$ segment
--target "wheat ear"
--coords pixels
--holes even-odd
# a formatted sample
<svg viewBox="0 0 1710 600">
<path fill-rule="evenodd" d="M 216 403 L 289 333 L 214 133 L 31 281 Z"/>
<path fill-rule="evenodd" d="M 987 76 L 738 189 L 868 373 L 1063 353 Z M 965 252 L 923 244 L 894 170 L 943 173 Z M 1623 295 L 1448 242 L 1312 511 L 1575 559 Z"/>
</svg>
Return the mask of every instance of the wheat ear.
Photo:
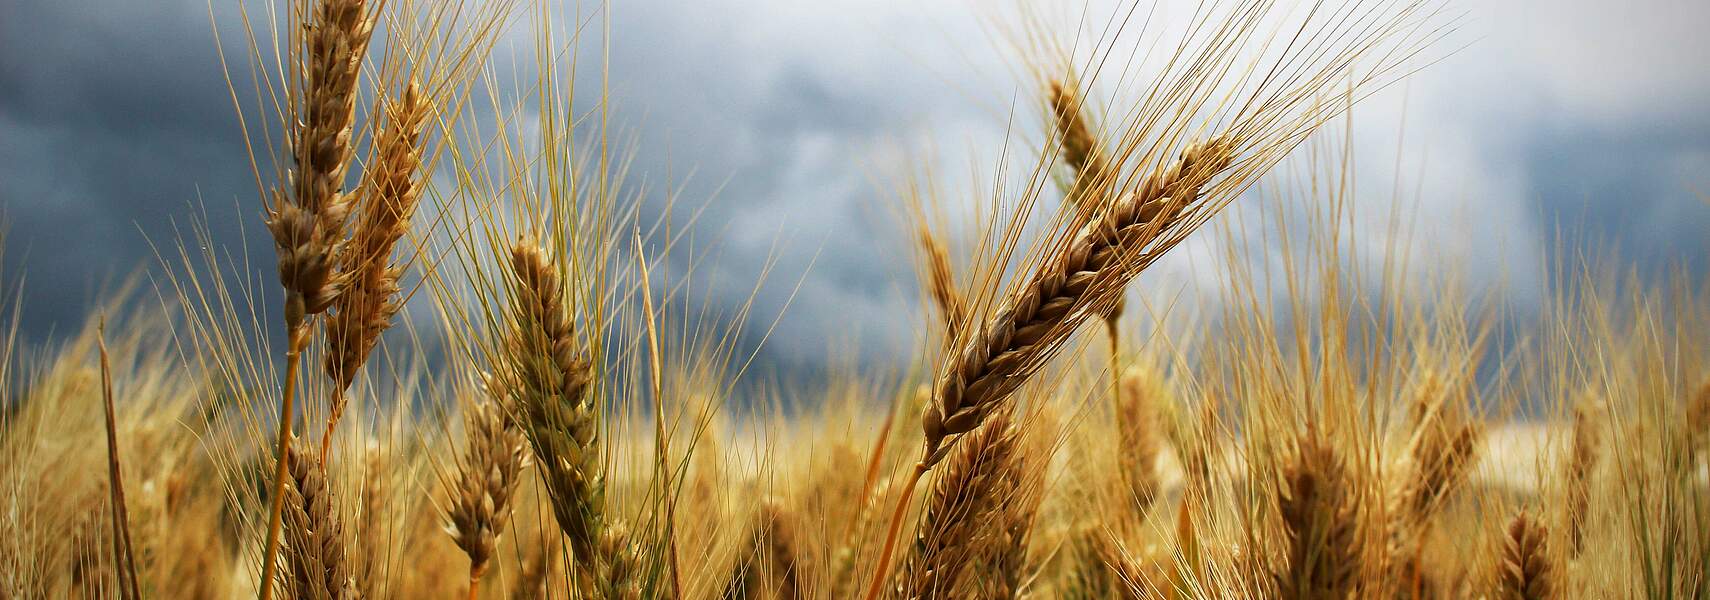
<svg viewBox="0 0 1710 600">
<path fill-rule="evenodd" d="M 306 317 L 326 311 L 337 292 L 333 278 L 334 260 L 344 239 L 344 227 L 349 211 L 349 198 L 342 188 L 352 152 L 351 145 L 358 77 L 375 21 L 365 0 L 319 0 L 309 12 L 300 46 L 290 53 L 299 59 L 302 76 L 293 79 L 299 86 L 294 126 L 289 136 L 294 167 L 268 205 L 267 226 L 275 242 L 281 284 L 285 292 L 284 318 L 287 331 L 286 366 L 277 438 L 276 467 L 267 536 L 264 543 L 260 600 L 271 599 L 283 496 L 289 460 L 288 449 L 300 355 L 307 341 Z"/>
<path fill-rule="evenodd" d="M 912 551 L 905 557 L 899 571 L 896 596 L 903 599 L 951 598 L 962 574 L 970 565 L 990 527 L 997 525 L 994 520 L 1005 497 L 1014 493 L 1012 486 L 1017 483 L 1018 435 L 1008 414 L 995 416 L 957 447 L 946 460 L 930 492 Z"/>
<path fill-rule="evenodd" d="M 1280 599 L 1348 598 L 1354 591 L 1361 569 L 1362 555 L 1359 544 L 1357 494 L 1344 463 L 1334 450 L 1314 432 L 1310 431 L 1299 438 L 1292 462 L 1285 466 L 1277 493 L 1277 500 L 1286 540 L 1284 561 L 1272 575 Z"/>
<path fill-rule="evenodd" d="M 1147 262 L 1139 253 L 1172 230 L 1185 209 L 1196 202 L 1199 190 L 1233 161 L 1233 146 L 1225 139 L 1190 145 L 1170 168 L 1149 178 L 1139 190 L 1112 204 L 1100 218 L 1086 225 L 1039 266 L 1023 285 L 1009 294 L 984 326 L 966 336 L 967 344 L 942 365 L 932 401 L 922 415 L 925 444 L 923 463 L 929 468 L 943 458 L 947 437 L 971 431 L 1049 358 L 1089 314 L 1103 312 L 1120 294 L 1121 287 L 1134 277 Z"/>
<path fill-rule="evenodd" d="M 498 407 L 488 401 L 471 404 L 466 415 L 466 451 L 450 493 L 452 503 L 448 515 L 448 532 L 470 560 L 469 581 L 469 598 L 476 598 L 480 580 L 496 549 L 497 539 L 504 531 L 509 519 L 510 502 L 528 458 L 525 440 Z"/>
<path fill-rule="evenodd" d="M 325 462 L 335 429 L 346 405 L 346 391 L 401 307 L 397 297 L 402 267 L 388 261 L 394 246 L 405 234 L 418 202 L 423 161 L 422 128 L 433 106 L 412 81 L 398 99 L 382 102 L 387 121 L 375 142 L 376 158 L 365 171 L 364 194 L 352 234 L 338 258 L 340 289 L 325 323 L 327 346 L 323 368 L 333 383 L 330 409 L 321 445 L 320 459 Z"/>
<path fill-rule="evenodd" d="M 1120 479 L 1140 516 L 1144 516 L 1156 500 L 1161 487 L 1156 464 L 1161 444 L 1155 403 L 1158 399 L 1149 394 L 1155 388 L 1149 385 L 1148 373 L 1137 367 L 1129 367 L 1123 374 L 1120 381 L 1121 394 L 1117 396 L 1116 417 Z"/>
<path fill-rule="evenodd" d="M 334 511 L 336 504 L 320 466 L 309 458 L 307 449 L 293 439 L 286 456 L 290 471 L 284 499 L 286 506 L 284 522 L 285 556 L 289 569 L 286 580 L 286 592 L 291 599 L 334 600 L 355 596 L 346 569 L 346 553 L 339 521 Z"/>
<path fill-rule="evenodd" d="M 720 596 L 724 600 L 739 600 L 755 598 L 775 598 L 781 600 L 797 600 L 814 597 L 807 584 L 811 579 L 805 572 L 807 551 L 801 547 L 802 537 L 795 520 L 783 504 L 773 499 L 768 499 L 760 503 L 749 529 L 749 544 L 746 556 L 737 563 Z"/>
<path fill-rule="evenodd" d="M 891 519 L 865 599 L 877 600 L 888 574 L 888 566 L 907 506 L 919 479 L 943 458 L 950 446 L 946 438 L 973 430 L 1051 357 L 1089 314 L 1102 313 L 1120 296 L 1121 288 L 1155 258 L 1157 250 L 1141 255 L 1157 241 L 1177 230 L 1184 212 L 1198 200 L 1200 189 L 1234 161 L 1234 145 L 1228 138 L 1189 145 L 1175 164 L 1149 177 L 1133 193 L 1124 195 L 1098 219 L 1085 225 L 1043 261 L 1022 286 L 1009 293 L 982 328 L 957 335 L 967 343 L 942 364 L 931 401 L 923 412 L 924 447 L 921 459 L 909 475 Z"/>
<path fill-rule="evenodd" d="M 1582 550 L 1585 527 L 1589 513 L 1591 482 L 1599 456 L 1599 418 L 1601 410 L 1593 401 L 1586 401 L 1575 407 L 1572 429 L 1572 439 L 1566 474 L 1565 525 L 1568 529 L 1568 555 L 1576 558 Z"/>
<path fill-rule="evenodd" d="M 1388 509 L 1390 525 L 1388 548 L 1391 568 L 1397 582 L 1416 593 L 1424 582 L 1419 562 L 1423 539 L 1429 532 L 1430 526 L 1442 503 L 1466 478 L 1468 469 L 1472 464 L 1482 432 L 1480 427 L 1466 418 L 1463 408 L 1451 405 L 1434 377 L 1428 377 L 1412 407 L 1414 429 L 1407 451 L 1409 465 Z"/>
<path fill-rule="evenodd" d="M 1525 512 L 1520 512 L 1510 523 L 1507 529 L 1501 554 L 1497 582 L 1498 589 L 1496 597 L 1505 600 L 1552 600 L 1557 597 L 1553 569 L 1549 561 L 1545 527 Z"/>
<path fill-rule="evenodd" d="M 1097 219 L 1107 204 L 1107 190 L 1113 184 L 1114 173 L 1100 148 L 1089 119 L 1084 110 L 1084 104 L 1075 87 L 1062 81 L 1052 81 L 1049 86 L 1049 101 L 1054 117 L 1055 128 L 1062 147 L 1063 160 L 1074 172 L 1073 182 L 1068 193 L 1068 198 L 1084 219 L 1089 221 Z M 1109 345 L 1109 369 L 1113 384 L 1111 392 L 1113 405 L 1121 405 L 1123 388 L 1117 379 L 1121 374 L 1120 318 L 1124 312 L 1125 300 L 1119 291 L 1114 301 L 1101 316 L 1106 326 L 1106 334 Z"/>
<path fill-rule="evenodd" d="M 508 342 L 510 359 L 498 381 L 512 402 L 531 445 L 556 518 L 576 559 L 579 583 L 592 598 L 628 598 L 636 589 L 635 550 L 622 526 L 604 517 L 604 476 L 599 443 L 598 405 L 590 392 L 593 386 L 593 367 L 582 355 L 560 275 L 546 253 L 526 239 L 513 245 L 510 260 L 513 283 L 513 324 Z"/>
<path fill-rule="evenodd" d="M 923 225 L 919 228 L 919 239 L 926 259 L 928 292 L 938 308 L 946 327 L 947 337 L 953 338 L 956 331 L 966 322 L 966 307 L 956 285 L 948 251 L 942 241 L 928 228 Z"/>
</svg>

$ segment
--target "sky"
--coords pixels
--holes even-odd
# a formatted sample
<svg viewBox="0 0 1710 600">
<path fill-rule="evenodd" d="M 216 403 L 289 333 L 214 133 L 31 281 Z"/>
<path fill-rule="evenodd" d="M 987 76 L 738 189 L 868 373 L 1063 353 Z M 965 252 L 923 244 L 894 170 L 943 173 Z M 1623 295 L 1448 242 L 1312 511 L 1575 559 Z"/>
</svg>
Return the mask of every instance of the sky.
<svg viewBox="0 0 1710 600">
<path fill-rule="evenodd" d="M 897 212 L 896 166 L 928 163 L 942 175 L 948 195 L 978 193 L 980 174 L 994 171 L 1014 120 L 1037 118 L 1015 55 L 994 30 L 1008 4 L 955 1 L 628 0 L 611 7 L 610 89 L 615 122 L 636 141 L 634 176 L 679 191 L 680 202 L 703 207 L 693 238 L 714 249 L 698 273 L 716 310 L 746 303 L 759 281 L 749 332 L 766 340 L 757 364 L 780 371 L 818 369 L 832 356 L 878 361 L 908 353 L 920 341 L 921 308 Z M 1460 261 L 1475 284 L 1501 282 L 1521 304 L 1538 299 L 1537 265 L 1547 264 L 1564 229 L 1605 244 L 1642 269 L 1681 262 L 1701 275 L 1710 270 L 1710 40 L 1710 3 L 1694 0 L 1601 0 L 1448 2 L 1459 23 L 1417 74 L 1371 98 L 1356 110 L 1353 127 L 1362 202 L 1394 203 L 1395 181 L 1405 181 L 1420 235 L 1408 242 L 1424 256 Z M 29 2 L 0 0 L 0 207 L 7 225 L 2 276 L 22 283 L 23 334 L 37 343 L 80 326 L 101 294 L 129 275 L 161 270 L 155 248 L 174 248 L 194 216 L 206 219 L 218 240 L 269 258 L 255 186 L 214 41 L 216 29 L 234 49 L 238 14 L 228 2 L 198 0 Z M 1208 285 L 1201 262 L 1216 244 L 1198 240 L 1147 274 L 1148 294 Z M 1051 10 L 1074 15 L 1085 5 L 1066 1 Z"/>
</svg>

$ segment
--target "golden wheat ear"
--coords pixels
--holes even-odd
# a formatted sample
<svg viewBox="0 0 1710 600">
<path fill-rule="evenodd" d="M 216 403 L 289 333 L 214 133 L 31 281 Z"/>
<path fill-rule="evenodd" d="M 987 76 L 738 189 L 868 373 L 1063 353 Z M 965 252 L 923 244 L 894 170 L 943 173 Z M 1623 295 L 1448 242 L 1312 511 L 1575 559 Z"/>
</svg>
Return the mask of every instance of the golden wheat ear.
<svg viewBox="0 0 1710 600">
<path fill-rule="evenodd" d="M 333 383 L 331 403 L 322 440 L 320 458 L 325 462 L 336 427 L 345 407 L 348 388 L 401 307 L 398 295 L 402 267 L 388 260 L 396 243 L 405 236 L 419 201 L 424 154 L 422 128 L 434 109 L 430 101 L 412 81 L 398 98 L 381 102 L 387 120 L 375 143 L 376 158 L 365 171 L 362 200 L 351 236 L 338 256 L 338 280 L 341 286 L 325 324 L 327 348 L 323 367 Z"/>
<path fill-rule="evenodd" d="M 275 242 L 280 280 L 285 293 L 284 318 L 287 330 L 286 367 L 277 437 L 276 468 L 267 537 L 264 543 L 261 600 L 271 599 L 277 543 L 283 508 L 281 503 L 288 466 L 288 449 L 300 356 L 309 339 L 308 317 L 325 312 L 336 299 L 335 262 L 343 247 L 352 196 L 343 189 L 351 159 L 358 82 L 375 22 L 375 14 L 366 0 L 320 0 L 305 8 L 293 2 L 289 10 L 307 17 L 300 30 L 294 26 L 289 55 L 293 72 L 287 139 L 293 165 L 269 202 L 266 225 Z"/>
<path fill-rule="evenodd" d="M 448 495 L 451 499 L 446 530 L 469 559 L 469 598 L 477 597 L 480 581 L 497 549 L 498 537 L 503 534 L 509 520 L 512 498 L 521 474 L 528 461 L 525 438 L 493 402 L 479 401 L 466 407 L 466 448 L 463 460 L 458 463 L 456 479 L 449 483 Z"/>
<path fill-rule="evenodd" d="M 576 558 L 576 579 L 586 594 L 601 598 L 627 598 L 639 589 L 639 551 L 622 523 L 605 515 L 605 476 L 600 443 L 599 407 L 593 393 L 594 369 L 582 351 L 566 296 L 564 282 L 549 254 L 533 242 L 524 239 L 511 246 L 510 267 L 514 307 L 504 353 L 509 362 L 501 366 L 489 384 L 502 388 L 530 443 L 557 522 Z"/>
<path fill-rule="evenodd" d="M 896 592 L 902 598 L 954 598 L 964 573 L 970 570 L 985 541 L 998 533 L 991 529 L 1000 526 L 1004 503 L 1012 498 L 1019 500 L 1022 450 L 1019 433 L 1008 414 L 995 416 L 968 437 L 946 460 L 933 485 L 921 520 L 918 524 L 915 544 L 900 566 Z"/>
<path fill-rule="evenodd" d="M 1280 598 L 1348 598 L 1355 592 L 1362 566 L 1357 494 L 1343 460 L 1329 443 L 1311 430 L 1297 440 L 1292 461 L 1284 466 L 1276 496 L 1284 532 L 1286 551 L 1280 564 L 1273 573 L 1273 585 Z"/>
<path fill-rule="evenodd" d="M 288 597 L 336 600 L 355 597 L 354 583 L 347 570 L 345 542 L 336 510 L 337 505 L 324 474 L 305 446 L 293 439 L 285 458 L 290 472 L 284 498 L 284 557 L 288 568 L 283 581 Z"/>
<path fill-rule="evenodd" d="M 1547 546 L 1547 529 L 1525 512 L 1519 512 L 1510 523 L 1506 531 L 1498 568 L 1496 598 L 1503 600 L 1553 600 L 1558 598 L 1555 570 L 1551 564 Z"/>
</svg>

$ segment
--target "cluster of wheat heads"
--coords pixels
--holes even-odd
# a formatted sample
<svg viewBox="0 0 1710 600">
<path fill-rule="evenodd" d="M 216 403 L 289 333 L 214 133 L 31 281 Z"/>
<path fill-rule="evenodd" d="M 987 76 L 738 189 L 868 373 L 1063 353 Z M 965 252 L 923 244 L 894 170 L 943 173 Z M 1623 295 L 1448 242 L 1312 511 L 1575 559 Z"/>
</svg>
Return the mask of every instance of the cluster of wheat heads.
<svg viewBox="0 0 1710 600">
<path fill-rule="evenodd" d="M 1446 276 L 1422 276 L 1399 246 L 1363 257 L 1343 161 L 1305 140 L 1361 95 L 1391 80 L 1435 33 L 1436 4 L 1371 2 L 1299 14 L 1260 0 L 1205 5 L 1165 53 L 1111 75 L 1112 48 L 1097 35 L 1092 58 L 1052 44 L 1038 27 L 1021 31 L 1040 106 L 1038 154 L 1015 190 L 1001 184 L 974 232 L 916 222 L 924 303 L 935 316 L 928 352 L 902 373 L 834 372 L 817 385 L 737 387 L 745 362 L 731 341 L 747 314 L 698 314 L 682 269 L 681 232 L 643 215 L 650 196 L 607 148 L 606 106 L 577 104 L 575 48 L 605 15 L 538 13 L 534 75 L 516 86 L 482 63 L 514 11 L 502 2 L 469 16 L 457 4 L 302 0 L 281 6 L 278 53 L 254 53 L 261 108 L 244 113 L 260 155 L 255 176 L 278 257 L 278 282 L 254 288 L 201 227 L 156 286 L 168 311 L 116 315 L 38 353 L 0 344 L 0 597 L 589 598 L 1433 598 L 1703 597 L 1710 557 L 1710 497 L 1704 477 L 1710 411 L 1709 295 L 1702 282 L 1605 280 L 1594 267 L 1565 268 L 1540 311 L 1536 339 L 1507 340 Z M 1297 151 L 1309 155 L 1308 180 L 1262 201 L 1303 211 L 1263 225 L 1288 238 L 1280 270 L 1255 273 L 1239 227 L 1214 228 L 1224 241 L 1221 312 L 1185 329 L 1138 332 L 1166 312 L 1124 291 L 1158 260 Z M 1083 350 L 1087 320 L 1102 323 L 1109 354 Z M 283 308 L 285 344 L 265 341 Z M 245 30 L 255 48 L 272 32 Z"/>
</svg>

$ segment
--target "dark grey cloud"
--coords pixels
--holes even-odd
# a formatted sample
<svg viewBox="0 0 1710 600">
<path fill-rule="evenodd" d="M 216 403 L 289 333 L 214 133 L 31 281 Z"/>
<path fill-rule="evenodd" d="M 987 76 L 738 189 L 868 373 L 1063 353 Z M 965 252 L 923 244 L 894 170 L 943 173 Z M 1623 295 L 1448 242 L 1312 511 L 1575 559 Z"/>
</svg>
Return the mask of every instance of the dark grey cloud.
<svg viewBox="0 0 1710 600">
<path fill-rule="evenodd" d="M 894 172 L 923 160 L 938 166 L 951 197 L 982 192 L 966 175 L 968 164 L 995 167 L 1013 100 L 1020 118 L 1030 118 L 1027 90 L 1010 76 L 1010 60 L 985 37 L 976 5 L 869 0 L 809 3 L 763 0 L 619 2 L 612 13 L 611 90 L 617 125 L 636 142 L 635 176 L 658 189 L 681 187 L 680 214 L 704 207 L 693 236 L 714 257 L 696 274 L 718 311 L 729 314 L 754 291 L 769 256 L 777 265 L 763 284 L 748 326 L 751 343 L 782 313 L 761 362 L 779 370 L 813 370 L 831 349 L 856 343 L 867 360 L 883 360 L 911 349 L 919 316 L 903 236 L 892 219 Z M 1696 33 L 1710 23 L 1704 3 L 1658 1 L 1611 16 L 1613 3 L 1513 0 L 1467 6 L 1466 48 L 1360 109 L 1357 147 L 1383 159 L 1361 161 L 1371 203 L 1383 204 L 1393 176 L 1422 180 L 1421 228 L 1456 233 L 1451 250 L 1469 258 L 1474 277 L 1498 277 L 1498 263 L 1543 261 L 1558 223 L 1579 224 L 1648 265 L 1683 258 L 1704 273 L 1710 234 L 1710 111 L 1710 78 L 1697 57 L 1710 55 L 1710 42 Z M 26 276 L 25 331 L 34 339 L 81 322 L 101 285 L 154 262 L 147 240 L 176 244 L 174 224 L 205 208 L 218 238 L 236 245 L 241 222 L 258 269 L 269 266 L 272 252 L 260 234 L 255 188 L 202 0 L 10 3 L 0 11 L 0 202 L 10 223 L 4 275 Z M 1202 243 L 1148 276 L 1167 294 L 1204 277 L 1211 245 Z M 247 64 L 232 4 L 219 2 L 214 14 L 235 65 Z M 1402 172 L 1394 173 L 1395 131 L 1406 119 Z M 592 100 L 590 81 L 586 68 L 577 100 Z M 597 66 L 597 48 L 587 47 L 584 62 Z M 647 205 L 655 212 L 664 202 L 656 192 Z M 519 32 L 511 51 L 528 52 Z"/>
</svg>

